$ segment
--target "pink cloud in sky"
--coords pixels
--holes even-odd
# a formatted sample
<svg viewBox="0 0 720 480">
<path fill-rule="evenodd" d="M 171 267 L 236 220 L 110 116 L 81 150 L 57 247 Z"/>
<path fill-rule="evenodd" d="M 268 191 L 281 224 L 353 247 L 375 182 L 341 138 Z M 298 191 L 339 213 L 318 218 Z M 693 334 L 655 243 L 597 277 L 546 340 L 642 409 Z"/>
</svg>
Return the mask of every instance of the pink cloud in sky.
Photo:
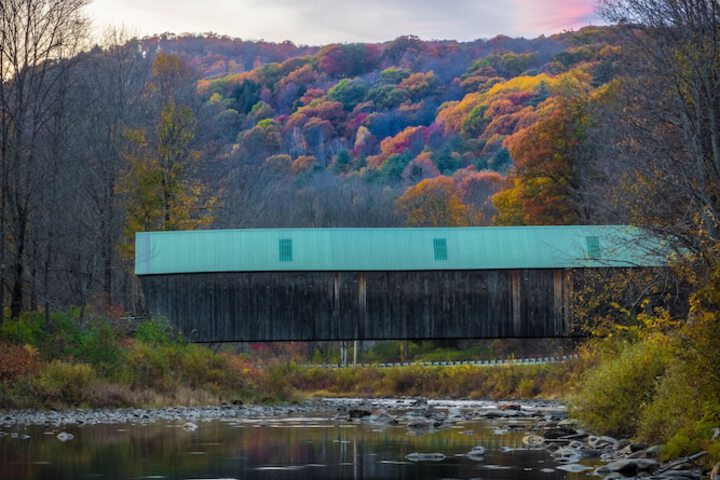
<svg viewBox="0 0 720 480">
<path fill-rule="evenodd" d="M 515 10 L 514 15 L 515 31 L 545 33 L 569 29 L 577 29 L 590 24 L 598 24 L 603 23 L 596 11 L 597 0 L 510 0 Z"/>
<path fill-rule="evenodd" d="M 400 35 L 415 34 L 424 39 L 447 39 L 470 40 L 498 35 L 533 37 L 542 34 L 547 35 L 602 22 L 595 14 L 595 0 L 362 0 L 233 0 L 93 0 L 86 9 L 99 28 L 114 24 L 124 24 L 143 34 L 166 32 L 205 32 L 212 31 L 248 39 L 286 40 L 317 45 L 335 42 L 372 41 L 388 41 Z"/>
</svg>

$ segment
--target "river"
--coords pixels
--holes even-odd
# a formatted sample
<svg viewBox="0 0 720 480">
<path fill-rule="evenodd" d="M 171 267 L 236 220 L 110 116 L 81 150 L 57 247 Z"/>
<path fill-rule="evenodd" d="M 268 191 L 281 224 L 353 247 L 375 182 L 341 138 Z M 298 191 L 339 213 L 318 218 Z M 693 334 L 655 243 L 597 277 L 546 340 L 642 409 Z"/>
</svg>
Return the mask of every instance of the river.
<svg viewBox="0 0 720 480">
<path fill-rule="evenodd" d="M 522 441 L 524 429 L 507 429 L 508 424 L 531 426 L 531 420 L 505 419 L 463 421 L 420 435 L 411 434 L 406 426 L 333 421 L 332 414 L 313 414 L 264 418 L 222 418 L 198 422 L 196 430 L 180 421 L 162 421 L 150 423 L 124 423 L 109 425 L 23 426 L 17 425 L 0 427 L 0 480 L 56 479 L 314 479 L 504 479 L 547 480 L 581 478 L 586 475 L 562 472 L 546 450 L 525 448 Z M 413 453 L 439 453 L 438 461 L 411 461 L 406 457 Z M 483 445 L 487 452 L 479 457 L 465 455 L 476 445 Z M 61 442 L 56 436 L 62 432 L 73 434 L 72 440 Z"/>
</svg>

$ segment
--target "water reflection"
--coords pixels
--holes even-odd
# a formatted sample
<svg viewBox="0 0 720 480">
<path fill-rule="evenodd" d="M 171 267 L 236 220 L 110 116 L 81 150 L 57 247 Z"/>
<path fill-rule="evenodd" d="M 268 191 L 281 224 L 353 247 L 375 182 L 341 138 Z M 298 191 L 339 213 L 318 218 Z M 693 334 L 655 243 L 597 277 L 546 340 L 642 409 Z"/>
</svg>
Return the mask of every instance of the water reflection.
<svg viewBox="0 0 720 480">
<path fill-rule="evenodd" d="M 336 478 L 379 479 L 459 478 L 466 479 L 546 479 L 580 478 L 579 474 L 568 473 L 553 469 L 556 465 L 545 451 L 523 449 L 521 432 L 510 431 L 496 434 L 495 430 L 501 425 L 488 422 L 468 422 L 421 436 L 411 436 L 403 426 L 380 427 L 362 424 L 338 424 L 320 418 L 310 419 L 288 418 L 275 420 L 247 421 L 232 420 L 200 423 L 195 432 L 184 431 L 179 424 L 128 425 L 67 427 L 63 429 L 76 437 L 65 444 L 55 437 L 62 430 L 37 427 L 9 430 L 4 433 L 18 432 L 16 439 L 6 435 L 0 437 L 0 478 L 21 480 L 38 479 L 209 479 L 226 478 L 249 479 L 332 479 Z M 443 461 L 408 461 L 407 456 L 413 453 L 438 453 L 446 456 Z M 466 455 L 479 445 L 487 448 L 483 455 Z M 30 439 L 20 439 L 23 434 L 29 435 Z"/>
</svg>

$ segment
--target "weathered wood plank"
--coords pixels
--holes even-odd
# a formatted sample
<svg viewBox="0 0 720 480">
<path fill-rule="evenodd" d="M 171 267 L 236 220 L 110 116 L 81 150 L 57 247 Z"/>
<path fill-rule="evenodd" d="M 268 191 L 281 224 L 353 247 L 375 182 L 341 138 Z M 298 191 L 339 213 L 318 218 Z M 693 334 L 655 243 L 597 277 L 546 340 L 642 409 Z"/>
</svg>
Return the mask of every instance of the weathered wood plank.
<svg viewBox="0 0 720 480">
<path fill-rule="evenodd" d="M 204 342 L 233 341 L 340 340 L 535 337 L 566 336 L 571 333 L 570 300 L 572 278 L 562 270 L 498 270 L 494 271 L 446 271 L 210 273 L 142 276 L 141 282 L 150 315 L 167 317 L 191 341 Z"/>
</svg>

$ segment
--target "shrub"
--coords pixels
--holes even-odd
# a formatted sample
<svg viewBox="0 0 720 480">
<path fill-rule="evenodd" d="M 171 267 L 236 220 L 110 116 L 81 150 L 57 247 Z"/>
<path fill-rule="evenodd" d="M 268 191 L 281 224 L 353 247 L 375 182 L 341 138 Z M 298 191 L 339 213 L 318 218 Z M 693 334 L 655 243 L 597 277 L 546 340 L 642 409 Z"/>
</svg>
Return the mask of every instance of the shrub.
<svg viewBox="0 0 720 480">
<path fill-rule="evenodd" d="M 46 365 L 41 371 L 39 376 L 34 382 L 38 395 L 47 401 L 77 406 L 81 404 L 89 397 L 91 388 L 96 379 L 96 373 L 91 365 L 82 363 L 76 364 L 55 360 Z"/>
<path fill-rule="evenodd" d="M 70 350 L 74 357 L 79 360 L 90 364 L 102 375 L 116 375 L 122 367 L 125 359 L 125 352 L 118 339 L 116 331 L 112 327 L 106 320 L 94 320 L 86 329 L 79 334 L 75 347 Z"/>
<path fill-rule="evenodd" d="M 170 373 L 170 365 L 174 363 L 177 357 L 176 348 L 170 347 L 154 346 L 141 341 L 135 341 L 128 347 L 125 374 L 129 382 L 133 388 L 154 388 L 160 391 L 165 391 L 173 388 L 175 383 Z"/>
<path fill-rule="evenodd" d="M 166 345 L 171 343 L 176 340 L 172 326 L 164 319 L 156 319 L 141 322 L 137 328 L 134 336 L 136 339 L 152 345 Z"/>
<path fill-rule="evenodd" d="M 14 343 L 39 346 L 47 339 L 47 333 L 45 329 L 45 321 L 43 315 L 38 312 L 26 312 L 16 319 L 7 319 L 0 324 L 0 337 L 8 340 Z"/>
<path fill-rule="evenodd" d="M 0 382 L 13 382 L 19 377 L 27 374 L 37 366 L 38 360 L 37 350 L 33 347 L 28 345 L 22 346 L 15 345 L 5 342 L 0 342 Z"/>
<path fill-rule="evenodd" d="M 671 351 L 668 337 L 661 333 L 655 333 L 637 343 L 628 345 L 615 357 L 606 359 L 595 368 L 588 371 L 580 381 L 572 398 L 572 414 L 576 416 L 588 427 L 595 431 L 612 435 L 631 435 L 636 432 L 647 405 L 654 397 L 658 381 L 664 374 L 671 360 Z"/>
<path fill-rule="evenodd" d="M 224 387 L 228 387 L 230 376 L 228 373 L 228 367 L 225 357 L 216 354 L 208 348 L 196 345 L 189 345 L 180 351 L 177 367 L 178 377 L 186 384 L 192 388 L 197 388 L 204 387 L 216 391 Z"/>
</svg>

